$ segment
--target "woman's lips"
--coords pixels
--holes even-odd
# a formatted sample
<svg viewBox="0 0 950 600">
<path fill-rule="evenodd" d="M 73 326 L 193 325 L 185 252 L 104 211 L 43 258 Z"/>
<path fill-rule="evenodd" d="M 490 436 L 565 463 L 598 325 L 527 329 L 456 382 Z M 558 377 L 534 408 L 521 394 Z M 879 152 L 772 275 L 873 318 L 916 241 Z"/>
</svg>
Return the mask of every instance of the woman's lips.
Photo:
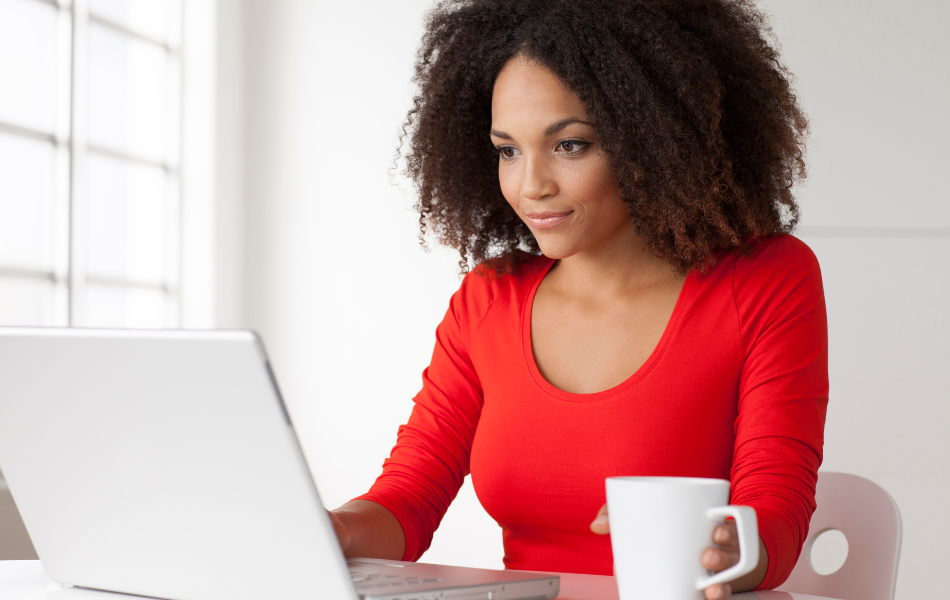
<svg viewBox="0 0 950 600">
<path fill-rule="evenodd" d="M 572 210 L 567 212 L 547 212 L 525 213 L 525 218 L 532 227 L 536 229 L 549 229 L 558 225 L 567 219 L 572 214 Z"/>
</svg>

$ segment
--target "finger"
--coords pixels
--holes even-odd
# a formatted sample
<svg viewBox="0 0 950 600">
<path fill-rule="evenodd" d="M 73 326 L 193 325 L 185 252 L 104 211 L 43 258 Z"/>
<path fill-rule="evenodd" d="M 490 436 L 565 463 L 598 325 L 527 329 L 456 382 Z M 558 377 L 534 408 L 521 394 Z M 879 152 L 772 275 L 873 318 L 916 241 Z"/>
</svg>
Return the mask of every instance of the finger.
<svg viewBox="0 0 950 600">
<path fill-rule="evenodd" d="M 602 535 L 609 534 L 609 520 L 607 506 L 606 504 L 602 506 L 593 522 L 591 523 L 590 528 L 593 532 Z"/>
<path fill-rule="evenodd" d="M 705 596 L 706 600 L 725 600 L 730 597 L 732 592 L 731 587 L 728 583 L 724 584 L 717 584 L 710 586 L 705 589 Z"/>
<path fill-rule="evenodd" d="M 701 562 L 705 568 L 716 572 L 724 570 L 738 563 L 739 559 L 739 553 L 726 551 L 720 548 L 706 548 L 701 557 Z"/>
<path fill-rule="evenodd" d="M 727 550 L 737 549 L 738 545 L 738 537 L 735 522 L 729 521 L 724 524 L 716 527 L 713 532 L 713 541 L 721 547 Z"/>
</svg>

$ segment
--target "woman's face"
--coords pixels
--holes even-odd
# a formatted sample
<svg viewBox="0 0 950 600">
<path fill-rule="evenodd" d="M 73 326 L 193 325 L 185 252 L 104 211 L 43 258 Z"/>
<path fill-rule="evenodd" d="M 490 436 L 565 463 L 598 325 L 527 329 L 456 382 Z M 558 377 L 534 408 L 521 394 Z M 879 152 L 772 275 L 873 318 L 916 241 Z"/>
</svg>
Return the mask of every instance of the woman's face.
<svg viewBox="0 0 950 600">
<path fill-rule="evenodd" d="M 542 252 L 550 258 L 563 259 L 579 253 L 608 251 L 618 244 L 627 245 L 636 234 L 630 217 L 620 195 L 617 179 L 604 154 L 583 102 L 548 69 L 518 56 L 509 61 L 498 76 L 493 89 L 491 140 L 500 153 L 498 167 L 500 185 L 505 199 L 532 231 Z"/>
</svg>

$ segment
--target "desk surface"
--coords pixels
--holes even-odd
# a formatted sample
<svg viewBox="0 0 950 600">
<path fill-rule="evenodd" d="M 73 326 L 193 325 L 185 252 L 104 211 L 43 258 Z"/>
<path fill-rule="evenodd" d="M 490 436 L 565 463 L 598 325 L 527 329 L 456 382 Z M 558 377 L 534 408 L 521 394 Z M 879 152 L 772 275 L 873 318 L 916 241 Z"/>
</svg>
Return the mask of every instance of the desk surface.
<svg viewBox="0 0 950 600">
<path fill-rule="evenodd" d="M 139 597 L 73 588 L 52 582 L 46 575 L 39 561 L 0 561 L 0 600 L 143 600 Z M 617 589 L 613 577 L 607 576 L 568 574 L 561 574 L 561 592 L 558 600 L 617 600 Z M 813 596 L 770 591 L 745 593 L 732 596 L 737 600 L 828 600 Z"/>
</svg>

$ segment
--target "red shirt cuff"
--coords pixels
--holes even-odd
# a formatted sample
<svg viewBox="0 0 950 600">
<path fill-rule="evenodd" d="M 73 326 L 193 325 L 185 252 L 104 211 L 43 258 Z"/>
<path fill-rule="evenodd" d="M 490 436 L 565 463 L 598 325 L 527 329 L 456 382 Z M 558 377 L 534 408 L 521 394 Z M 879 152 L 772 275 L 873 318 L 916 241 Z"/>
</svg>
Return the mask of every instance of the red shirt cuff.
<svg viewBox="0 0 950 600">
<path fill-rule="evenodd" d="M 768 554 L 768 566 L 764 580 L 756 589 L 770 590 L 781 585 L 788 578 L 798 559 L 801 551 L 801 542 L 792 530 L 785 523 L 785 518 L 781 512 L 765 507 L 754 507 L 757 513 L 759 534 Z"/>
</svg>

